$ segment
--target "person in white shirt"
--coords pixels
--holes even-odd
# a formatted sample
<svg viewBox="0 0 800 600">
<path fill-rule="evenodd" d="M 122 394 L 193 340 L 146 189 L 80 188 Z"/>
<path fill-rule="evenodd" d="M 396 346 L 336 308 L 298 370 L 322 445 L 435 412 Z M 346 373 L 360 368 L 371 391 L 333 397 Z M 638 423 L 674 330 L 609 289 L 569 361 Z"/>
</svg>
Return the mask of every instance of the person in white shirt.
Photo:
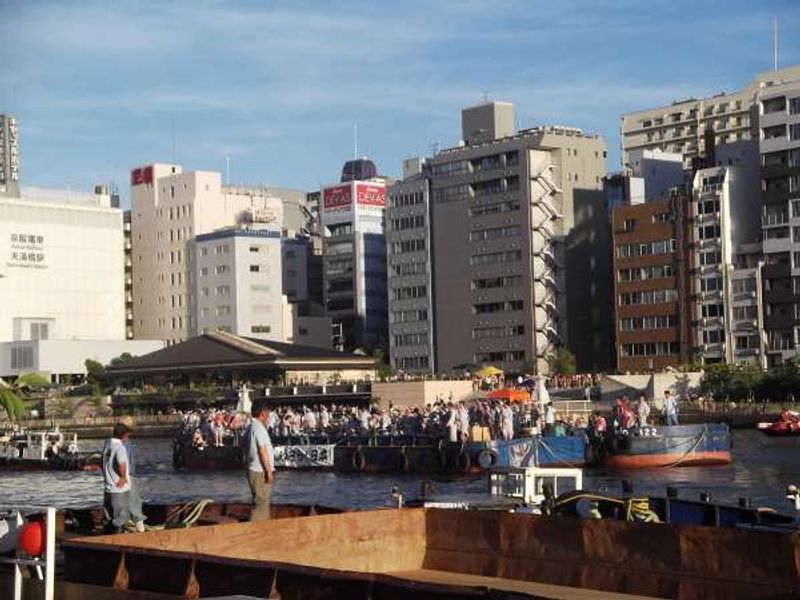
<svg viewBox="0 0 800 600">
<path fill-rule="evenodd" d="M 546 435 L 554 435 L 555 419 L 555 410 L 552 402 L 548 402 L 548 403 L 545 407 L 545 431 Z"/>
<path fill-rule="evenodd" d="M 677 399 L 671 394 L 669 390 L 665 390 L 664 395 L 664 411 L 666 415 L 667 425 L 670 426 L 675 426 L 679 425 L 677 413 Z"/>
<path fill-rule="evenodd" d="M 501 433 L 504 440 L 509 440 L 513 439 L 514 431 L 514 413 L 509 405 L 505 404 L 501 410 Z"/>
<path fill-rule="evenodd" d="M 458 406 L 458 421 L 457 426 L 462 440 L 468 440 L 469 438 L 470 417 L 467 408 L 462 401 Z"/>
<path fill-rule="evenodd" d="M 458 431 L 456 410 L 451 402 L 448 406 L 448 410 L 446 414 L 446 426 L 449 442 L 456 442 L 458 439 Z"/>
<path fill-rule="evenodd" d="M 121 533 L 130 516 L 130 492 L 131 488 L 128 467 L 128 458 L 124 443 L 129 434 L 129 428 L 121 422 L 114 426 L 112 437 L 107 440 L 104 446 L 102 454 L 102 468 L 104 484 L 104 511 L 106 519 L 106 527 L 109 533 Z"/>
<path fill-rule="evenodd" d="M 638 401 L 637 406 L 637 414 L 640 428 L 647 426 L 647 419 L 650 413 L 650 406 L 644 394 L 641 394 Z"/>
<path fill-rule="evenodd" d="M 271 440 L 265 426 L 268 418 L 268 409 L 264 402 L 255 401 L 253 404 L 251 421 L 242 438 L 242 449 L 245 459 L 245 465 L 254 508 L 251 513 L 250 521 L 268 520 L 270 516 L 270 506 L 274 476 L 274 451 Z"/>
</svg>

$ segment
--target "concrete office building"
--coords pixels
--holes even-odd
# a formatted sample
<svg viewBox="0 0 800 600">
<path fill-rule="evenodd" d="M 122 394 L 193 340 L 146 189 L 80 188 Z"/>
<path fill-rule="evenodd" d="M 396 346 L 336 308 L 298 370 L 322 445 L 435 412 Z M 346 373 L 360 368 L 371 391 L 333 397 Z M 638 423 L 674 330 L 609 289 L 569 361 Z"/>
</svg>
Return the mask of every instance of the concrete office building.
<svg viewBox="0 0 800 600">
<path fill-rule="evenodd" d="M 613 212 L 613 280 L 614 316 L 618 372 L 651 372 L 688 363 L 691 357 L 691 305 L 689 284 L 691 222 L 687 219 L 692 199 L 678 189 L 670 198 L 617 207 Z"/>
<path fill-rule="evenodd" d="M 192 337 L 211 331 L 221 331 L 254 338 L 325 348 L 331 348 L 331 318 L 315 316 L 299 316 L 298 305 L 289 303 L 282 289 L 282 245 L 280 231 L 265 229 L 244 229 L 230 228 L 196 236 L 192 244 L 193 266 L 189 285 L 197 299 L 195 313 L 189 321 L 197 324 L 188 333 Z"/>
<path fill-rule="evenodd" d="M 382 181 L 368 181 L 348 179 L 354 175 L 374 174 L 376 171 L 371 161 L 363 159 L 364 165 L 345 165 L 341 183 L 323 187 L 321 193 L 322 204 L 320 217 L 323 236 L 323 291 L 325 310 L 333 319 L 335 331 L 334 347 L 347 350 L 362 349 L 369 351 L 387 346 L 387 328 L 386 245 L 384 229 L 385 187 Z"/>
<path fill-rule="evenodd" d="M 657 149 L 682 154 L 686 168 L 692 167 L 692 160 L 707 153 L 707 148 L 737 141 L 758 140 L 760 136 L 758 123 L 760 98 L 765 95 L 773 96 L 774 87 L 789 82 L 800 80 L 800 67 L 792 67 L 756 75 L 753 81 L 738 92 L 723 92 L 712 97 L 677 100 L 670 105 L 626 114 L 621 117 L 621 145 L 623 165 L 630 165 L 632 161 L 632 151 L 644 149 L 651 150 Z"/>
<path fill-rule="evenodd" d="M 161 347 L 161 343 L 149 341 L 135 344 L 125 341 L 125 311 L 123 232 L 122 211 L 112 206 L 112 198 L 100 185 L 94 194 L 21 187 L 20 197 L 0 197 L 0 312 L 0 377 L 9 377 L 31 371 L 43 372 L 58 380 L 65 376 L 85 374 L 85 358 L 108 358 L 127 352 L 134 354 L 152 351 Z"/>
<path fill-rule="evenodd" d="M 610 289 L 606 274 L 608 257 L 607 218 L 603 207 L 602 178 L 605 173 L 605 147 L 602 139 L 573 128 L 544 126 L 515 132 L 512 104 L 493 102 L 462 111 L 463 144 L 440 152 L 430 159 L 432 281 L 434 286 L 436 369 L 443 372 L 465 363 L 492 363 L 510 371 L 531 368 L 538 373 L 548 373 L 548 361 L 558 347 L 565 346 L 575 353 L 580 370 L 603 369 L 610 363 Z"/>
<path fill-rule="evenodd" d="M 403 162 L 403 180 L 389 187 L 386 213 L 387 265 L 389 300 L 389 342 L 391 367 L 408 373 L 436 373 L 436 367 L 433 343 L 435 313 L 433 299 L 430 221 L 430 171 L 422 158 L 411 158 Z"/>
<path fill-rule="evenodd" d="M 764 326 L 768 340 L 768 361 L 770 365 L 779 363 L 795 356 L 800 348 L 800 67 L 794 80 L 770 86 L 761 91 L 758 107 L 759 121 L 759 150 L 761 158 L 761 193 L 763 217 L 764 287 Z"/>
<path fill-rule="evenodd" d="M 9 115 L 0 114 L 0 196 L 20 197 L 20 170 L 19 137 L 18 127 L 16 119 Z"/>
<path fill-rule="evenodd" d="M 198 328 L 192 321 L 196 300 L 189 285 L 189 274 L 191 266 L 190 243 L 195 236 L 226 227 L 266 226 L 289 233 L 302 230 L 307 222 L 307 214 L 293 208 L 305 200 L 305 193 L 267 188 L 231 187 L 222 185 L 220 174 L 215 172 L 183 172 L 179 165 L 156 164 L 133 170 L 131 180 L 131 227 L 134 330 L 135 337 L 162 339 L 172 343 L 187 337 L 189 331 Z M 286 204 L 291 208 L 284 213 Z"/>
</svg>

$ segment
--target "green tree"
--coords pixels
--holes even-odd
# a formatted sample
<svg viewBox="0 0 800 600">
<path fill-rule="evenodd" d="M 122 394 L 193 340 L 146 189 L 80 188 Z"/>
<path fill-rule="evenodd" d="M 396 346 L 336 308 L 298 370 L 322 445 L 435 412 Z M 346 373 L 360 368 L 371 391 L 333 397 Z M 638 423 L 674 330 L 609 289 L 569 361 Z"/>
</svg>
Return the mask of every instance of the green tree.
<svg viewBox="0 0 800 600">
<path fill-rule="evenodd" d="M 551 372 L 558 374 L 570 376 L 576 374 L 576 360 L 574 355 L 568 350 L 564 348 L 560 348 L 550 357 L 549 364 Z"/>
<path fill-rule="evenodd" d="M 23 400 L 15 390 L 0 381 L 0 406 L 6 413 L 10 421 L 15 421 L 22 417 L 25 410 L 25 404 Z"/>
<path fill-rule="evenodd" d="M 705 395 L 709 395 L 719 400 L 725 398 L 729 393 L 734 373 L 732 368 L 728 365 L 724 363 L 713 364 L 707 365 L 701 382 L 701 390 Z"/>
<path fill-rule="evenodd" d="M 93 386 L 96 385 L 101 386 L 105 383 L 106 377 L 106 371 L 104 366 L 99 362 L 92 359 L 85 359 L 85 365 L 87 372 L 86 381 Z"/>
<path fill-rule="evenodd" d="M 111 359 L 109 363 L 110 366 L 117 366 L 123 364 L 131 360 L 136 357 L 127 352 L 125 352 L 117 357 Z"/>
<path fill-rule="evenodd" d="M 764 373 L 760 368 L 754 365 L 745 365 L 738 369 L 733 375 L 731 379 L 731 384 L 735 397 L 741 398 L 743 397 L 749 399 L 753 397 L 753 393 L 760 385 L 764 378 Z"/>
</svg>

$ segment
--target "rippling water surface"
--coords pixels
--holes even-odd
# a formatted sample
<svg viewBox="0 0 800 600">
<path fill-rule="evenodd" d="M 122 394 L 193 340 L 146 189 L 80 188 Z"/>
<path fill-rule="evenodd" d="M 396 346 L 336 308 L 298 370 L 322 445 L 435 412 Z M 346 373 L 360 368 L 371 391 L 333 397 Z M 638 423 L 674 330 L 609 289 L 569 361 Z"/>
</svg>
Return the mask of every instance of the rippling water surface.
<svg viewBox="0 0 800 600">
<path fill-rule="evenodd" d="M 734 432 L 733 465 L 724 467 L 693 467 L 613 472 L 595 469 L 584 471 L 584 488 L 619 493 L 622 478 L 632 479 L 637 493 L 663 495 L 665 486 L 677 486 L 682 497 L 697 497 L 700 492 L 710 492 L 714 500 L 735 503 L 740 496 L 749 496 L 756 505 L 772 506 L 787 512 L 790 508 L 784 497 L 786 484 L 800 482 L 800 438 L 771 438 L 752 430 Z M 435 479 L 438 492 L 479 492 L 485 486 L 481 478 L 434 478 L 430 476 L 341 474 L 320 472 L 282 472 L 277 474 L 273 500 L 280 503 L 316 504 L 353 508 L 363 508 L 387 505 L 388 490 L 396 484 L 408 498 L 418 496 L 422 481 Z M 171 464 L 171 441 L 167 439 L 136 439 L 139 458 L 138 475 L 146 500 L 160 502 L 180 502 L 204 498 L 220 501 L 248 501 L 250 495 L 242 472 L 191 472 L 174 470 Z M 102 479 L 99 473 L 49 472 L 0 472 L 0 506 L 54 505 L 60 507 L 82 507 L 101 504 L 102 499 Z M 83 449 L 92 449 L 91 444 L 99 442 L 86 441 Z"/>
</svg>

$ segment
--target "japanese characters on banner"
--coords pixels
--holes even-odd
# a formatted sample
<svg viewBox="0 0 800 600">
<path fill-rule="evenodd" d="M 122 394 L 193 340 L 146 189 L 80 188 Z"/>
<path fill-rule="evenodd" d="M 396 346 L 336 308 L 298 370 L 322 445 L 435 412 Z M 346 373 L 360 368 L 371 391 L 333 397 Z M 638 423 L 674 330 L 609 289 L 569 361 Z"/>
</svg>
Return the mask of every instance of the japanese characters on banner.
<svg viewBox="0 0 800 600">
<path fill-rule="evenodd" d="M 329 468 L 333 467 L 334 461 L 334 454 L 335 444 L 329 445 L 309 445 L 287 446 L 276 446 L 274 449 L 274 459 L 276 467 L 290 468 Z"/>
<path fill-rule="evenodd" d="M 43 235 L 27 232 L 10 233 L 10 249 L 6 266 L 37 269 L 46 269 L 48 266 L 44 245 L 45 239 Z"/>
</svg>

